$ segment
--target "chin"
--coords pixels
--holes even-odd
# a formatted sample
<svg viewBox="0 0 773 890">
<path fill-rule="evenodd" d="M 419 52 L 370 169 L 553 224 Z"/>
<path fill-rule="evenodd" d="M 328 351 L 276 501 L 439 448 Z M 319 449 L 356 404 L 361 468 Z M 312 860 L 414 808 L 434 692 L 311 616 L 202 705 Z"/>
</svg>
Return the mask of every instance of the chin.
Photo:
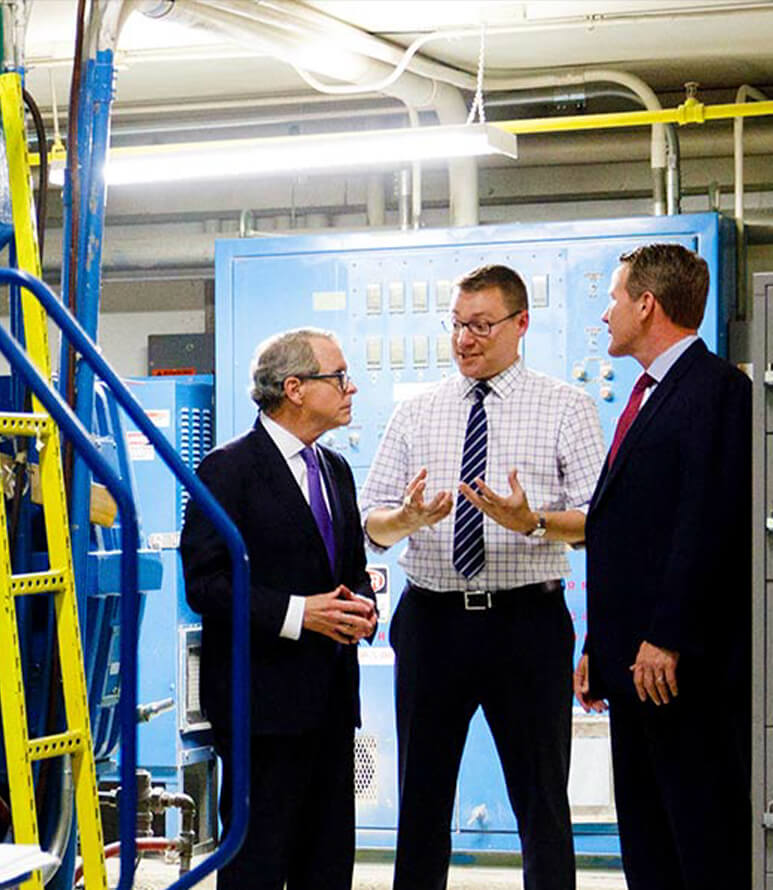
<svg viewBox="0 0 773 890">
<path fill-rule="evenodd" d="M 475 378 L 479 376 L 481 368 L 480 364 L 476 358 L 471 358 L 467 359 L 457 358 L 457 364 L 460 371 L 464 376 Z"/>
</svg>

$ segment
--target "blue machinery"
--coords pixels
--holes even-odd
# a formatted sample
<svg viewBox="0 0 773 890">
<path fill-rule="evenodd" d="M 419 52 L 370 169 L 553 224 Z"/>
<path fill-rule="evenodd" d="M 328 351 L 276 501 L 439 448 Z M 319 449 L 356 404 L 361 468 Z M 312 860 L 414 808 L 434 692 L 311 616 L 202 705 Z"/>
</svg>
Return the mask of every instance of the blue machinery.
<svg viewBox="0 0 773 890">
<path fill-rule="evenodd" d="M 621 253 L 649 240 L 675 241 L 700 252 L 710 265 L 711 289 L 701 333 L 710 347 L 724 354 L 734 270 L 732 225 L 713 213 L 666 217 L 397 233 L 219 241 L 216 253 L 216 432 L 221 443 L 252 424 L 255 411 L 246 394 L 249 362 L 256 343 L 283 328 L 311 325 L 334 330 L 339 335 L 357 387 L 351 426 L 328 433 L 324 441 L 346 454 L 361 485 L 395 401 L 454 371 L 449 341 L 439 322 L 450 306 L 452 280 L 482 263 L 502 262 L 520 270 L 530 291 L 531 323 L 525 339 L 525 359 L 531 368 L 571 381 L 594 396 L 608 438 L 638 370 L 633 361 L 608 358 L 606 329 L 599 318 L 607 304 L 609 279 Z M 358 843 L 362 846 L 394 846 L 397 811 L 396 767 L 392 682 L 393 655 L 388 645 L 388 623 L 405 578 L 396 561 L 400 546 L 370 565 L 382 617 L 374 647 L 361 646 L 363 727 L 356 741 L 356 780 Z M 472 724 L 460 773 L 453 841 L 455 850 L 518 851 L 518 837 L 488 729 L 479 713 Z M 614 855 L 618 850 L 614 818 L 606 720 L 577 712 L 570 784 L 577 851 Z M 571 554 L 572 573 L 567 580 L 567 599 L 576 626 L 578 651 L 585 632 L 584 555 Z"/>
<path fill-rule="evenodd" d="M 249 571 L 246 552 L 241 537 L 219 505 L 183 462 L 163 435 L 159 433 L 115 373 L 99 354 L 95 345 L 47 287 L 29 274 L 13 269 L 0 269 L 0 284 L 26 288 L 36 297 L 78 350 L 83 358 L 109 388 L 115 399 L 162 456 L 177 477 L 204 506 L 211 520 L 226 541 L 233 563 L 233 638 L 235 652 L 233 674 L 232 728 L 234 743 L 233 782 L 245 792 L 235 797 L 233 824 L 218 850 L 172 885 L 180 889 L 192 886 L 207 874 L 226 863 L 238 849 L 246 831 L 249 784 L 248 758 L 249 712 L 247 707 L 249 648 Z M 38 372 L 14 337 L 0 326 L 0 351 L 69 438 L 88 467 L 108 488 L 118 504 L 121 520 L 120 648 L 121 794 L 120 821 L 122 843 L 119 890 L 129 890 L 133 883 L 136 850 L 135 833 L 137 798 L 135 785 L 137 697 L 137 640 L 139 612 L 137 555 L 139 548 L 139 532 L 135 506 L 130 485 L 118 475 L 94 446 L 87 430 L 60 396 Z"/>
</svg>

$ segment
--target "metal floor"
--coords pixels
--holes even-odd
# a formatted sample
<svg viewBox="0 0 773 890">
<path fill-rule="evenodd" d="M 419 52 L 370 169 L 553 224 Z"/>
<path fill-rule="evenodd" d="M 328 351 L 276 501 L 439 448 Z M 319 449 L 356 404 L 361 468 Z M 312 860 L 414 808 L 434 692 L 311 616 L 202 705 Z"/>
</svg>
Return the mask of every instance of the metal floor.
<svg viewBox="0 0 773 890">
<path fill-rule="evenodd" d="M 501 867 L 452 866 L 447 890 L 506 890 L 524 890 L 521 869 Z M 135 890 L 161 890 L 171 885 L 178 876 L 177 865 L 158 858 L 143 860 L 138 868 L 134 886 Z M 392 865 L 381 863 L 356 863 L 352 890 L 391 890 Z M 612 870 L 598 871 L 578 871 L 577 890 L 626 890 L 627 885 L 621 872 Z M 115 887 L 118 882 L 118 861 L 112 858 L 108 863 L 109 887 Z M 215 877 L 211 876 L 197 886 L 205 890 L 215 890 Z"/>
</svg>

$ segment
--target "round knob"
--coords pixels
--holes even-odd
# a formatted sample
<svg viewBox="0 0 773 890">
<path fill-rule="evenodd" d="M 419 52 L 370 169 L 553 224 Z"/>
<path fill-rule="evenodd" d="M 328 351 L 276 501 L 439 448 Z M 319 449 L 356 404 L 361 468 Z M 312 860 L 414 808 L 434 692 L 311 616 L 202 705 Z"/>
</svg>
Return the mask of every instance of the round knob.
<svg viewBox="0 0 773 890">
<path fill-rule="evenodd" d="M 583 381 L 587 379 L 587 372 L 585 366 L 581 363 L 575 363 L 572 370 L 572 374 L 573 378 L 579 381 Z"/>
<path fill-rule="evenodd" d="M 612 387 L 607 385 L 602 385 L 599 390 L 601 398 L 606 401 L 612 401 L 614 397 L 614 393 Z"/>
<path fill-rule="evenodd" d="M 352 447 L 358 447 L 360 440 L 360 433 L 355 431 L 349 433 L 349 442 Z"/>
<path fill-rule="evenodd" d="M 603 379 L 609 380 L 614 378 L 614 370 L 612 364 L 609 362 L 602 362 L 600 365 L 600 374 Z"/>
</svg>

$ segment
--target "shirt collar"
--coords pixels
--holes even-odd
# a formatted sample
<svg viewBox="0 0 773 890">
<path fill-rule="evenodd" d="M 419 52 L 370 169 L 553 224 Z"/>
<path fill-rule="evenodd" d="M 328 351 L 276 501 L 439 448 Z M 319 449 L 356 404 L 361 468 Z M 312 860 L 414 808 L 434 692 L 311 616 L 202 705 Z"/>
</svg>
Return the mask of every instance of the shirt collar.
<svg viewBox="0 0 773 890">
<path fill-rule="evenodd" d="M 523 360 L 520 356 L 516 361 L 498 374 L 487 380 L 492 392 L 500 398 L 508 397 L 525 376 L 525 368 Z M 463 398 L 469 397 L 475 386 L 479 381 L 475 378 L 460 376 L 460 390 Z"/>
<path fill-rule="evenodd" d="M 698 339 L 698 335 L 687 335 L 660 354 L 655 359 L 647 369 L 647 373 L 658 383 L 663 379 L 671 368 L 686 350 Z"/>
<path fill-rule="evenodd" d="M 265 412 L 261 411 L 259 415 L 260 420 L 267 433 L 275 444 L 286 461 L 298 455 L 305 446 L 305 443 L 284 427 L 268 416 Z"/>
</svg>

